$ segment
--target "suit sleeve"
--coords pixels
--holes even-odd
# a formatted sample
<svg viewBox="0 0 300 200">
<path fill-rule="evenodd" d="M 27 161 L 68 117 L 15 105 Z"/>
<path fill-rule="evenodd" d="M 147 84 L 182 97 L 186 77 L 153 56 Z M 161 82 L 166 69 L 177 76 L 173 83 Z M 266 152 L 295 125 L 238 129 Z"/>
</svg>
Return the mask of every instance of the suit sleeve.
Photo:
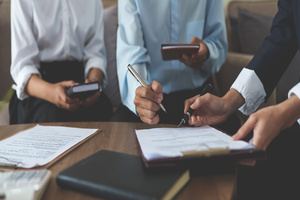
<svg viewBox="0 0 300 200">
<path fill-rule="evenodd" d="M 294 22 L 293 10 L 295 6 L 293 5 L 291 0 L 279 0 L 278 5 L 278 11 L 273 21 L 271 32 L 266 38 L 254 57 L 247 66 L 247 67 L 243 69 L 231 87 L 236 90 L 243 96 L 245 103 L 239 110 L 246 115 L 249 115 L 255 111 L 266 99 L 271 93 L 275 87 L 297 51 L 296 36 L 296 32 Z"/>
<path fill-rule="evenodd" d="M 248 65 L 247 68 L 254 71 L 262 83 L 267 97 L 269 96 L 277 84 L 286 69 L 293 58 L 297 50 L 296 34 L 294 18 L 294 11 L 293 13 L 294 6 L 292 0 L 279 0 L 278 5 L 278 12 L 274 18 L 270 34 L 271 35 L 267 36 L 262 45 Z"/>
</svg>

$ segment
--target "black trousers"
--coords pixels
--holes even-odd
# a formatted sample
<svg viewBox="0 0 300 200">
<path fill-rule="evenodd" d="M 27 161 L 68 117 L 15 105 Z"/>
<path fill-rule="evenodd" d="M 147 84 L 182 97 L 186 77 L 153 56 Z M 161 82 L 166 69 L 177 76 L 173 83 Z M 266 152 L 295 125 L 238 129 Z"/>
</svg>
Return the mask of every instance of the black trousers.
<svg viewBox="0 0 300 200">
<path fill-rule="evenodd" d="M 112 107 L 111 103 L 106 95 L 102 93 L 97 102 L 92 106 L 88 108 L 81 108 L 73 112 L 62 109 L 51 103 L 34 97 L 29 97 L 24 100 L 19 100 L 15 93 L 10 101 L 9 111 L 10 113 L 10 124 L 53 122 L 83 121 L 105 121 L 109 120 L 112 114 Z M 79 62 L 71 61 L 62 62 L 42 63 L 41 64 L 40 72 L 43 79 L 51 83 L 55 83 L 60 82 L 66 80 L 72 80 L 79 83 L 84 83 L 84 72 L 83 63 Z"/>
<path fill-rule="evenodd" d="M 257 163 L 254 167 L 239 165 L 237 169 L 237 174 L 235 198 L 236 199 L 300 199 L 300 163 L 299 165 L 300 157 L 300 127 L 296 122 L 292 127 L 285 130 L 275 139 L 266 151 L 267 156 L 266 160 L 257 161 Z"/>
</svg>

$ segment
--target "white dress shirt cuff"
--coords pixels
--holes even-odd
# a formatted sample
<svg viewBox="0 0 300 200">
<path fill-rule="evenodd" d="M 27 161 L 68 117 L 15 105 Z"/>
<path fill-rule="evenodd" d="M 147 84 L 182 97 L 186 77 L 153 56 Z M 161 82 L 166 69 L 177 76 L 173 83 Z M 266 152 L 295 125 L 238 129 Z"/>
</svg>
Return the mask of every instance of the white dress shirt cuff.
<svg viewBox="0 0 300 200">
<path fill-rule="evenodd" d="M 204 62 L 201 67 L 201 70 L 203 70 L 206 72 L 212 71 L 211 70 L 213 64 L 212 61 L 212 57 L 214 57 L 210 54 L 214 54 L 214 50 L 215 50 L 213 46 L 209 41 L 205 40 L 204 41 L 208 49 L 208 54 L 209 54 L 207 58 Z"/>
<path fill-rule="evenodd" d="M 289 92 L 288 95 L 289 99 L 290 97 L 296 95 L 300 100 L 300 83 L 296 84 Z M 297 120 L 298 124 L 300 124 L 300 119 Z"/>
<path fill-rule="evenodd" d="M 242 95 L 245 100 L 245 103 L 239 110 L 246 115 L 250 115 L 251 113 L 255 112 L 258 107 L 264 102 L 266 96 L 266 92 L 265 91 L 262 83 L 256 74 L 255 71 L 245 68 L 244 68 L 239 75 L 233 84 L 231 88 L 235 89 L 236 90 Z"/>
<path fill-rule="evenodd" d="M 37 68 L 33 66 L 25 66 L 19 73 L 18 71 L 18 76 L 16 85 L 15 85 L 12 87 L 16 90 L 17 96 L 20 100 L 23 100 L 27 98 L 28 96 L 28 94 L 26 94 L 25 89 L 31 76 L 31 75 L 36 74 L 40 74 Z"/>
<path fill-rule="evenodd" d="M 134 103 L 135 96 L 136 90 L 140 85 L 140 83 L 139 82 L 135 80 L 135 78 L 128 74 L 128 75 L 127 79 L 128 77 L 130 84 L 131 82 L 130 87 L 132 89 L 129 89 L 127 98 L 126 99 L 124 102 L 124 103 L 131 111 L 137 115 L 138 115 L 137 110 L 136 112 L 136 107 Z"/>
<path fill-rule="evenodd" d="M 129 71 L 127 74 L 127 83 L 131 83 L 129 84 L 128 85 L 128 92 L 127 97 L 126 97 L 124 102 L 123 102 L 131 111 L 137 115 L 138 115 L 137 110 L 136 112 L 136 107 L 134 103 L 135 95 L 136 93 L 136 89 L 141 85 L 133 76 Z M 144 64 L 135 64 L 131 66 L 137 71 L 137 72 L 144 81 L 148 84 L 147 75 L 146 65 Z"/>
<path fill-rule="evenodd" d="M 221 67 L 225 61 L 227 55 L 227 51 L 228 50 L 222 49 L 227 47 L 223 46 L 218 47 L 215 42 L 210 40 L 211 39 L 204 39 L 204 43 L 205 43 L 208 49 L 208 54 L 209 54 L 207 58 L 202 65 L 200 69 L 204 71 L 205 73 L 212 74 L 216 73 Z"/>
<path fill-rule="evenodd" d="M 104 76 L 103 79 L 103 87 L 106 87 L 107 85 L 107 78 L 106 65 L 106 63 L 107 65 L 106 60 L 99 58 L 91 58 L 93 59 L 89 59 L 86 64 L 85 69 L 85 76 L 86 78 L 91 68 L 96 68 L 101 70 Z"/>
</svg>

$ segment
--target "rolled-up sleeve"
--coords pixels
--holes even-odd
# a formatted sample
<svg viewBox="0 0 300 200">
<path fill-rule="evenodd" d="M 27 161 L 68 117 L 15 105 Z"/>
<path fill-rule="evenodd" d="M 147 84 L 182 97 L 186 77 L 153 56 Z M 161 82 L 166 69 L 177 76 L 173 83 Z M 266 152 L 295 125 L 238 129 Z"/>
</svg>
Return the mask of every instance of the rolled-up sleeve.
<svg viewBox="0 0 300 200">
<path fill-rule="evenodd" d="M 119 24 L 117 36 L 117 69 L 122 103 L 129 108 L 132 112 L 136 113 L 134 102 L 135 95 L 135 91 L 139 84 L 132 76 L 127 69 L 127 65 L 131 64 L 142 77 L 143 79 L 148 80 L 147 66 L 150 62 L 150 58 L 147 50 L 144 46 L 143 34 L 137 8 L 133 0 L 119 0 L 118 3 L 119 20 Z"/>
<path fill-rule="evenodd" d="M 208 48 L 209 52 L 209 56 L 201 68 L 203 70 L 209 73 L 209 74 L 213 74 L 217 72 L 225 61 L 227 54 L 228 47 L 226 30 L 224 14 L 223 2 L 218 0 L 211 0 L 207 2 L 207 14 L 205 23 L 204 34 L 204 41 Z"/>
<path fill-rule="evenodd" d="M 39 74 L 39 52 L 37 44 L 33 32 L 33 17 L 32 10 L 33 8 L 32 1 L 20 0 L 11 1 L 11 57 L 12 61 L 11 68 L 11 74 L 13 79 L 15 83 L 14 88 L 16 91 L 18 98 L 22 100 L 28 97 L 25 90 L 27 85 L 28 81 L 32 74 Z"/>
<path fill-rule="evenodd" d="M 91 68 L 95 68 L 99 69 L 103 72 L 104 76 L 103 83 L 105 87 L 107 84 L 107 67 L 106 52 L 104 40 L 104 36 L 103 7 L 102 3 L 98 0 L 94 0 L 95 4 L 95 26 L 94 28 L 87 39 L 86 44 L 84 48 L 84 59 L 86 63 L 85 68 L 85 76 L 87 76 Z"/>
<path fill-rule="evenodd" d="M 245 101 L 245 104 L 239 109 L 243 114 L 248 115 L 256 111 L 259 106 L 264 102 L 266 96 L 266 92 L 265 91 L 262 83 L 256 74 L 254 70 L 249 70 L 251 69 L 244 68 L 239 75 L 233 84 L 231 88 L 234 89 L 240 93 L 243 97 Z"/>
<path fill-rule="evenodd" d="M 289 98 L 295 95 L 296 96 L 300 99 L 300 83 L 297 84 L 289 91 L 288 96 Z M 297 120 L 298 124 L 300 124 L 300 119 Z"/>
</svg>

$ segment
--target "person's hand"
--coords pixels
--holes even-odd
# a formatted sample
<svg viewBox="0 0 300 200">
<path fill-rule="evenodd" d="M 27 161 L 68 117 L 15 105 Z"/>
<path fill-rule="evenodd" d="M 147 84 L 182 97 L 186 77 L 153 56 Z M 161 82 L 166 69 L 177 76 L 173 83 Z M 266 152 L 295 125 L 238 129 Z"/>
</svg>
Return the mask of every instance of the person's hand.
<svg viewBox="0 0 300 200">
<path fill-rule="evenodd" d="M 193 68 L 197 68 L 201 67 L 201 66 L 206 59 L 207 59 L 209 52 L 207 45 L 200 39 L 196 37 L 193 37 L 191 43 L 191 44 L 195 44 L 200 45 L 199 51 L 197 53 L 190 56 L 188 55 L 183 55 L 180 61 L 188 66 L 192 67 Z"/>
<path fill-rule="evenodd" d="M 64 81 L 62 82 L 61 82 L 53 84 L 50 85 L 51 88 L 50 89 L 51 92 L 48 99 L 50 102 L 54 104 L 58 107 L 66 110 L 73 111 L 77 110 L 80 106 L 80 104 L 81 104 L 79 99 L 73 99 L 67 96 L 66 91 L 69 88 L 77 84 L 73 81 Z"/>
<path fill-rule="evenodd" d="M 96 68 L 92 68 L 89 72 L 87 77 L 85 81 L 85 83 L 96 82 L 101 82 L 103 77 L 103 74 L 101 70 Z M 101 96 L 101 92 L 96 92 L 94 95 L 90 96 L 85 99 L 82 100 L 82 106 L 85 107 L 89 107 L 95 104 L 100 96 Z"/>
<path fill-rule="evenodd" d="M 136 110 L 139 116 L 142 121 L 148 124 L 158 124 L 160 119 L 158 113 L 160 109 L 159 103 L 161 103 L 163 99 L 163 91 L 161 86 L 159 82 L 155 81 L 153 81 L 151 85 L 147 87 L 143 87 L 141 86 L 136 89 L 136 94 L 134 102 L 136 107 Z"/>
<path fill-rule="evenodd" d="M 269 145 L 279 134 L 282 130 L 292 125 L 297 119 L 299 117 L 300 101 L 297 97 L 293 97 L 280 104 L 274 106 L 270 106 L 262 109 L 251 115 L 249 118 L 233 137 L 233 139 L 238 140 L 244 139 L 245 137 L 253 131 L 253 136 L 252 143 L 259 149 L 265 150 Z"/>
<path fill-rule="evenodd" d="M 277 106 L 271 106 L 266 108 L 262 109 L 251 115 L 250 116 L 249 118 L 233 137 L 233 139 L 238 140 L 244 139 L 245 137 L 253 131 L 253 139 L 252 143 L 259 149 L 263 149 L 264 150 L 268 147 L 271 142 L 280 132 L 283 129 L 284 125 L 284 120 L 279 114 L 279 110 Z"/>
<path fill-rule="evenodd" d="M 189 99 L 185 101 L 184 113 L 186 113 L 188 110 L 190 108 L 194 110 L 193 114 L 190 119 L 189 122 L 190 125 L 198 126 L 207 125 L 214 125 L 225 121 L 229 115 L 237 109 L 241 105 L 242 105 L 244 100 L 240 94 L 234 90 L 230 90 L 224 97 L 218 97 L 208 93 L 202 96 L 198 95 Z"/>
<path fill-rule="evenodd" d="M 208 93 L 200 97 L 199 95 L 191 98 L 185 101 L 185 107 L 184 112 L 185 114 L 188 110 L 190 108 L 194 110 L 193 114 L 190 119 L 189 122 L 190 125 L 198 126 L 207 125 L 212 125 L 220 123 L 226 120 L 227 116 L 231 113 L 230 112 L 226 107 L 226 102 L 220 97 L 215 96 L 211 94 Z"/>
</svg>

